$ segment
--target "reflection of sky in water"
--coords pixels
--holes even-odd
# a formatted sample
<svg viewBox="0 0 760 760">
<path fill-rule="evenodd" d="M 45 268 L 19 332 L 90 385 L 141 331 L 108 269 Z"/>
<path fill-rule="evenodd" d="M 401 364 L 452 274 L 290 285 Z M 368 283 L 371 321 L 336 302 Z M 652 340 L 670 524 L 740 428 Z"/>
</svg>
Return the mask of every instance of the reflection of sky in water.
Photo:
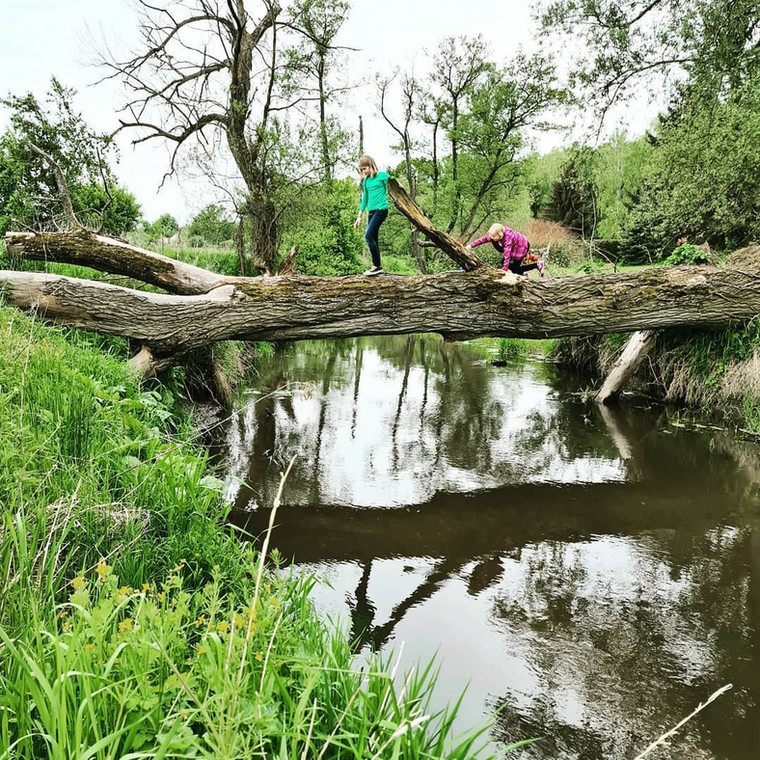
<svg viewBox="0 0 760 760">
<path fill-rule="evenodd" d="M 757 471 L 757 455 L 748 456 L 746 471 L 737 466 L 732 443 L 714 449 L 712 435 L 662 434 L 663 418 L 630 409 L 600 410 L 556 390 L 533 362 L 498 370 L 470 354 L 426 344 L 428 363 L 404 361 L 404 344 L 364 343 L 358 384 L 356 343 L 338 353 L 295 352 L 267 389 L 288 383 L 286 392 L 242 409 L 228 433 L 229 494 L 239 496 L 238 506 L 263 506 L 245 516 L 265 518 L 284 463 L 297 454 L 272 542 L 290 555 L 314 561 L 302 566 L 330 582 L 314 586 L 314 604 L 358 638 L 365 629 L 363 657 L 372 645 L 401 654 L 401 672 L 436 655 L 440 670 L 432 707 L 451 705 L 467 687 L 456 729 L 477 727 L 499 710 L 492 733 L 495 746 L 538 735 L 543 742 L 508 756 L 521 760 L 629 760 L 727 681 L 737 687 L 689 725 L 659 757 L 671 760 L 754 760 L 760 732 L 750 717 L 757 708 L 760 587 L 757 516 L 751 473 Z M 235 478 L 255 485 L 254 499 L 239 490 Z M 350 507 L 397 507 L 389 510 L 354 509 Z"/>
<path fill-rule="evenodd" d="M 441 398 L 442 389 L 457 403 L 461 377 L 455 372 L 448 380 L 421 367 L 411 365 L 404 389 L 404 369 L 395 367 L 374 350 L 364 350 L 356 404 L 351 357 L 342 360 L 334 375 L 340 378 L 323 396 L 318 387 L 288 391 L 288 410 L 276 402 L 272 411 L 277 438 L 274 450 L 285 460 L 297 453 L 296 469 L 317 474 L 320 503 L 378 507 L 424 503 L 436 492 L 465 492 L 491 488 L 507 483 L 593 483 L 625 480 L 625 469 L 621 458 L 606 458 L 592 452 L 571 456 L 564 448 L 561 435 L 553 430 L 553 418 L 557 411 L 557 396 L 535 377 L 536 365 L 529 363 L 509 371 L 487 371 L 482 395 L 473 402 L 484 419 L 471 422 L 472 450 L 443 445 L 448 433 L 453 435 L 468 409 Z M 235 498 L 239 482 L 256 476 L 249 474 L 251 442 L 256 435 L 256 418 L 251 405 L 240 413 L 237 423 L 230 426 L 228 498 Z M 288 501 L 292 504 L 308 502 L 310 496 L 303 492 L 297 476 L 289 482 Z"/>
<path fill-rule="evenodd" d="M 653 726 L 677 723 L 684 715 L 660 698 L 667 681 L 721 685 L 713 630 L 689 614 L 689 596 L 695 582 L 688 572 L 675 576 L 658 539 L 602 537 L 578 543 L 542 543 L 523 547 L 518 557 L 500 556 L 501 571 L 485 589 L 472 590 L 470 582 L 479 562 L 471 560 L 434 589 L 424 603 L 407 610 L 386 647 L 402 654 L 402 672 L 434 655 L 442 666 L 432 707 L 442 708 L 468 690 L 458 722 L 461 732 L 489 720 L 490 710 L 508 702 L 509 714 L 546 722 L 547 731 L 575 729 L 603 737 L 605 758 L 631 758 L 655 737 Z M 380 627 L 392 616 L 396 605 L 423 584 L 434 569 L 436 560 L 426 557 L 373 561 L 367 594 L 375 608 L 370 625 Z M 330 583 L 316 586 L 313 598 L 317 608 L 347 629 L 362 568 L 350 562 L 306 567 Z M 713 758 L 696 737 L 681 737 L 675 758 Z M 640 610 L 652 620 L 654 645 L 641 644 L 636 621 Z M 564 620 L 551 609 L 561 597 L 569 598 L 569 615 Z M 565 755 L 546 755 L 527 751 L 526 757 L 575 757 L 568 748 Z M 634 689 L 621 689 L 621 675 L 634 680 Z M 729 529 L 723 535 L 729 542 L 740 537 Z M 510 735 L 512 742 L 526 736 Z"/>
</svg>

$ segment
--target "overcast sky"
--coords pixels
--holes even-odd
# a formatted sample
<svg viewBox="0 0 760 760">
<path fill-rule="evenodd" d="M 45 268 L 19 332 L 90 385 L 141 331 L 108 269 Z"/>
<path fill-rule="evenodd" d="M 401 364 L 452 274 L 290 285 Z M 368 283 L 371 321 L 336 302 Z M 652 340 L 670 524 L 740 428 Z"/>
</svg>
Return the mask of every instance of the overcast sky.
<svg viewBox="0 0 760 760">
<path fill-rule="evenodd" d="M 32 93 L 40 97 L 47 91 L 52 74 L 65 85 L 78 90 L 75 106 L 94 129 L 111 132 L 118 124 L 116 110 L 124 99 L 116 83 L 94 85 L 102 73 L 89 64 L 88 39 L 108 40 L 127 49 L 137 36 L 135 11 L 125 0 L 3 0 L 3 44 L 0 48 L 0 95 Z M 376 70 L 387 74 L 394 66 L 422 68 L 425 50 L 434 53 L 439 42 L 449 36 L 482 34 L 492 45 L 492 59 L 501 65 L 507 62 L 517 45 L 530 52 L 536 48 L 535 29 L 529 2 L 514 0 L 354 0 L 339 41 L 361 51 L 351 56 L 352 73 L 366 72 L 368 82 Z M 120 136 L 121 160 L 116 172 L 122 182 L 135 194 L 149 220 L 169 211 L 184 223 L 214 198 L 210 198 L 208 190 L 188 182 L 169 181 L 160 191 L 158 187 L 168 163 L 168 149 L 143 145 L 133 148 L 127 135 Z M 369 85 L 356 93 L 349 108 L 357 123 L 360 112 L 365 122 L 365 149 L 384 165 L 400 160 L 389 149 L 395 138 L 376 112 L 373 88 Z M 0 130 L 7 126 L 7 112 L 0 110 Z M 254 13 L 258 4 L 253 0 L 248 3 Z M 555 142 L 567 141 L 567 136 L 556 136 Z"/>
</svg>

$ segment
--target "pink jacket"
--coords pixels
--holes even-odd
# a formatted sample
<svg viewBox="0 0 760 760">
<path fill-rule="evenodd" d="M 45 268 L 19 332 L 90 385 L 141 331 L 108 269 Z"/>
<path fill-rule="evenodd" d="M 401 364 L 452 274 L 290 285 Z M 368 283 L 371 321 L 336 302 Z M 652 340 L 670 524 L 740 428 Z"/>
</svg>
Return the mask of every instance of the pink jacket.
<svg viewBox="0 0 760 760">
<path fill-rule="evenodd" d="M 470 243 L 470 249 L 486 243 L 491 243 L 504 257 L 502 269 L 507 270 L 511 260 L 522 261 L 528 253 L 529 247 L 529 242 L 527 238 L 520 233 L 505 226 L 504 235 L 500 241 L 494 241 L 487 235 L 476 240 Z"/>
</svg>

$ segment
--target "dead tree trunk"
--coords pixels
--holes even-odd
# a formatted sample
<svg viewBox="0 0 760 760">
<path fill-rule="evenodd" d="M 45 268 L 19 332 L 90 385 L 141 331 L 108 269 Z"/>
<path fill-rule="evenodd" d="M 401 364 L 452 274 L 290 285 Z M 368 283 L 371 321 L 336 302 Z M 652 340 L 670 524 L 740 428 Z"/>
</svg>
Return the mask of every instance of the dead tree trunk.
<svg viewBox="0 0 760 760">
<path fill-rule="evenodd" d="M 388 183 L 389 193 L 397 209 L 410 220 L 415 227 L 425 234 L 427 238 L 448 255 L 465 271 L 472 271 L 479 268 L 491 266 L 472 253 L 470 249 L 445 232 L 438 230 L 411 199 L 404 189 L 397 181 L 391 178 Z"/>
<path fill-rule="evenodd" d="M 605 379 L 603 384 L 594 399 L 601 404 L 606 404 L 618 396 L 625 385 L 638 368 L 654 342 L 655 333 L 647 330 L 638 330 L 630 337 L 619 357 Z"/>
<path fill-rule="evenodd" d="M 748 320 L 760 313 L 760 275 L 737 270 L 694 267 L 667 267 L 637 272 L 536 281 L 485 267 L 470 273 L 455 271 L 423 276 L 382 276 L 237 278 L 236 283 L 223 285 L 204 295 L 182 296 L 142 292 L 105 283 L 39 273 L 0 271 L 0 287 L 9 303 L 21 309 L 33 309 L 50 321 L 107 334 L 131 337 L 149 347 L 151 360 L 142 364 L 144 371 L 156 371 L 174 364 L 188 351 L 222 340 L 284 340 L 434 332 L 454 341 L 487 335 L 538 338 L 647 330 L 681 326 L 714 327 L 732 320 Z"/>
<path fill-rule="evenodd" d="M 80 229 L 69 233 L 7 233 L 6 242 L 11 256 L 79 264 L 130 277 L 170 291 L 172 295 L 145 292 L 96 281 L 30 272 L 0 271 L 0 291 L 9 303 L 21 309 L 32 309 L 49 321 L 106 334 L 130 337 L 144 346 L 131 363 L 144 376 L 176 364 L 187 352 L 224 340 L 287 340 L 433 332 L 453 341 L 483 336 L 539 338 L 649 330 L 685 326 L 710 328 L 760 315 L 760 272 L 734 268 L 666 267 L 630 272 L 535 281 L 494 269 L 454 238 L 436 229 L 394 180 L 389 180 L 389 192 L 400 211 L 464 270 L 417 276 L 335 277 L 276 276 L 272 277 L 226 277 Z"/>
<path fill-rule="evenodd" d="M 104 272 L 126 276 L 180 295 L 195 295 L 205 293 L 236 278 L 229 278 L 190 264 L 128 244 L 124 241 L 90 232 L 82 228 L 67 232 L 8 232 L 5 237 L 6 247 L 11 258 L 72 264 L 89 267 Z"/>
</svg>

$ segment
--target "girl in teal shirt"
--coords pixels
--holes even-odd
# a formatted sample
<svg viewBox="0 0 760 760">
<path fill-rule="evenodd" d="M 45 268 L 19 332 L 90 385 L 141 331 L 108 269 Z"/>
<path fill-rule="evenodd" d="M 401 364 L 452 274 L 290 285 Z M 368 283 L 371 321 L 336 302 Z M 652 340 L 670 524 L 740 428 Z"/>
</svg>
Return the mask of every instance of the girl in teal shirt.
<svg viewBox="0 0 760 760">
<path fill-rule="evenodd" d="M 371 276 L 383 273 L 381 262 L 378 239 L 379 226 L 387 219 L 389 205 L 387 193 L 388 173 L 379 171 L 374 159 L 368 155 L 363 155 L 359 160 L 358 166 L 361 176 L 362 195 L 359 212 L 353 226 L 357 228 L 361 222 L 363 210 L 368 209 L 368 218 L 365 238 L 371 254 L 373 265 L 363 274 Z"/>
</svg>

